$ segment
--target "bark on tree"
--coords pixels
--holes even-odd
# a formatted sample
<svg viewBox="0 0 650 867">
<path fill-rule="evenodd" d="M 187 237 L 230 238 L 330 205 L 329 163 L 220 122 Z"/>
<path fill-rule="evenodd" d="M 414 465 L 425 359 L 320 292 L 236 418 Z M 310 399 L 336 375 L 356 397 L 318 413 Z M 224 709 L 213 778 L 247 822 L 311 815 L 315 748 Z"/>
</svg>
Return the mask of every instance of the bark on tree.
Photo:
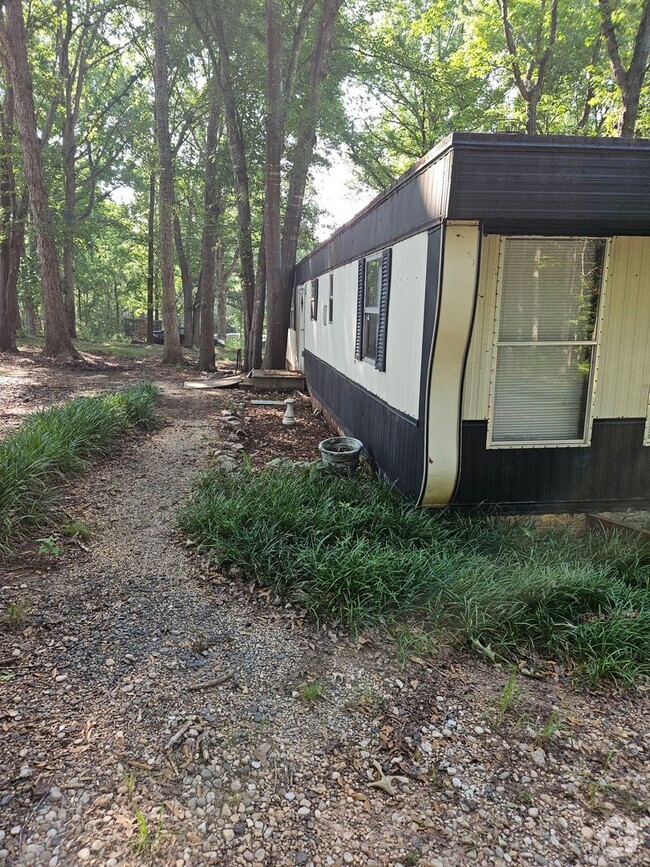
<svg viewBox="0 0 650 867">
<path fill-rule="evenodd" d="M 155 215 L 156 173 L 151 171 L 149 181 L 148 231 L 148 252 L 147 275 L 147 326 L 146 339 L 148 344 L 153 344 L 154 318 L 154 290 L 155 268 L 155 227 L 154 223 Z"/>
<path fill-rule="evenodd" d="M 27 209 L 27 198 L 25 194 L 18 203 L 13 159 L 14 107 L 12 87 L 5 88 L 4 103 L 0 110 L 0 235 L 1 239 L 0 244 L 0 351 L 17 352 L 16 335 L 19 319 L 17 289 L 19 270 L 24 244 L 24 226 Z"/>
<path fill-rule="evenodd" d="M 271 299 L 275 300 L 282 294 L 281 221 L 281 161 L 284 148 L 284 106 L 282 88 L 282 53 L 283 37 L 281 0 L 266 0 L 266 103 L 267 107 L 265 145 L 265 191 L 264 216 L 265 282 L 268 286 L 269 304 L 269 316 L 271 312 Z M 260 299 L 256 299 L 258 309 L 254 310 L 254 323 L 259 331 L 261 348 L 261 334 L 264 306 Z M 285 369 L 284 356 L 280 365 L 272 365 Z M 264 284 L 260 283 L 260 295 L 265 291 Z M 273 357 L 274 362 L 279 359 L 276 352 Z"/>
<path fill-rule="evenodd" d="M 179 218 L 175 206 L 173 220 L 175 245 L 176 249 L 181 277 L 181 282 L 183 298 L 183 317 L 184 331 L 183 346 L 187 348 L 191 348 L 193 344 L 193 291 L 189 263 L 185 251 L 185 246 L 183 240 Z"/>
<path fill-rule="evenodd" d="M 274 286 L 269 282 L 267 289 L 267 339 L 264 366 L 268 369 L 285 368 L 286 346 L 289 323 L 294 269 L 307 179 L 315 145 L 322 86 L 327 74 L 327 67 L 331 51 L 332 38 L 335 21 L 344 0 L 323 0 L 314 48 L 312 52 L 308 87 L 295 146 L 282 232 L 281 251 L 282 272 L 280 282 Z"/>
<path fill-rule="evenodd" d="M 639 105 L 645 76 L 647 71 L 650 52 L 650 0 L 644 0 L 639 24 L 635 36 L 630 66 L 625 69 L 620 52 L 619 43 L 613 18 L 610 0 L 599 0 L 602 32 L 605 39 L 613 75 L 621 94 L 621 107 L 617 123 L 618 136 L 625 138 L 634 137 L 638 117 Z"/>
<path fill-rule="evenodd" d="M 174 208 L 172 155 L 169 128 L 169 96 L 167 72 L 167 37 L 168 13 L 167 0 L 154 0 L 154 79 L 156 132 L 159 166 L 159 256 L 162 286 L 162 306 L 165 337 L 162 361 L 166 364 L 177 364 L 183 361 L 179 337 L 174 279 L 174 246 L 173 213 Z"/>
<path fill-rule="evenodd" d="M 547 67 L 557 36 L 557 14 L 558 0 L 551 0 L 549 35 L 544 49 L 544 24 L 546 16 L 547 0 L 540 0 L 541 11 L 540 20 L 534 39 L 533 58 L 524 72 L 519 57 L 519 53 L 510 22 L 508 0 L 498 0 L 507 48 L 511 59 L 511 65 L 515 84 L 526 104 L 526 133 L 532 135 L 537 132 L 537 107 L 542 94 Z"/>
<path fill-rule="evenodd" d="M 41 151 L 37 134 L 31 76 L 28 63 L 26 35 L 21 0 L 5 0 L 4 7 L 7 20 L 0 27 L 0 41 L 4 50 L 10 81 L 14 91 L 15 111 L 23 158 L 23 167 L 37 241 L 37 248 L 42 288 L 45 325 L 45 354 L 51 356 L 62 356 L 74 359 L 81 358 L 68 335 L 61 291 L 59 265 L 48 205 L 48 197 L 41 157 Z"/>
<path fill-rule="evenodd" d="M 238 242 L 243 303 L 244 333 L 244 352 L 243 365 L 245 370 L 251 369 L 253 350 L 250 340 L 255 292 L 255 273 L 251 221 L 251 212 L 247 155 L 240 121 L 227 41 L 220 2 L 216 0 L 212 5 L 209 26 L 218 50 L 215 53 L 213 41 L 198 17 L 192 1 L 185 0 L 184 4 L 202 37 L 217 73 L 217 81 L 223 103 L 229 152 L 231 160 L 237 207 Z"/>
<path fill-rule="evenodd" d="M 208 122 L 206 135 L 204 189 L 204 220 L 201 250 L 201 271 L 199 280 L 200 320 L 199 357 L 198 368 L 202 371 L 215 370 L 214 336 L 214 312 L 215 250 L 220 212 L 217 184 L 217 156 L 220 115 L 220 105 L 215 92 L 211 96 Z"/>
</svg>

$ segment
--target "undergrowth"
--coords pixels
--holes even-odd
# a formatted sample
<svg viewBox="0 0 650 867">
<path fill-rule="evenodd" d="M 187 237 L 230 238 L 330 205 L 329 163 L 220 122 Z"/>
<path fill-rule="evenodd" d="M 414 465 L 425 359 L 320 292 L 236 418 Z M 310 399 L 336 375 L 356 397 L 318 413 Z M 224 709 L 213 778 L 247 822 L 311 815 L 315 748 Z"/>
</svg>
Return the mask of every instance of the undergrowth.
<svg viewBox="0 0 650 867">
<path fill-rule="evenodd" d="M 466 517 L 412 508 L 392 487 L 362 475 L 337 478 L 314 466 L 297 470 L 273 467 L 256 474 L 249 467 L 231 474 L 216 470 L 204 475 L 180 515 L 181 528 L 218 563 L 238 565 L 248 575 L 307 609 L 318 620 L 336 619 L 354 630 L 375 625 L 395 626 L 406 619 L 418 621 L 420 628 L 467 647 L 488 649 L 491 658 L 514 662 L 529 651 L 541 652 L 574 662 L 592 683 L 605 677 L 628 683 L 650 674 L 650 551 L 620 538 L 594 536 L 579 539 L 560 529 L 542 535 L 523 523 L 510 524 L 494 516 Z"/>
<path fill-rule="evenodd" d="M 9 541 L 24 537 L 31 527 L 43 525 L 51 519 L 56 502 L 58 485 L 67 478 L 82 472 L 95 460 L 110 454 L 120 437 L 135 427 L 149 429 L 156 424 L 155 404 L 158 390 L 151 383 L 143 383 L 100 397 L 79 397 L 62 406 L 32 414 L 19 429 L 0 441 L 0 549 L 6 549 Z"/>
</svg>

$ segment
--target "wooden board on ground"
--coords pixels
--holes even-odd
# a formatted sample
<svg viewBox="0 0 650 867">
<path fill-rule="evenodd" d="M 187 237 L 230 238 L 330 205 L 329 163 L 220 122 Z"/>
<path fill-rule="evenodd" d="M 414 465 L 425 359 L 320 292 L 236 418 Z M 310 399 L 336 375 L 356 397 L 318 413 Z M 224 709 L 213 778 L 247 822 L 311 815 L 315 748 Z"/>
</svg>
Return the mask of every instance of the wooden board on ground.
<svg viewBox="0 0 650 867">
<path fill-rule="evenodd" d="M 229 388 L 241 384 L 244 378 L 244 375 L 236 375 L 218 379 L 214 379 L 194 381 L 186 381 L 184 384 L 184 388 L 201 390 Z"/>
</svg>

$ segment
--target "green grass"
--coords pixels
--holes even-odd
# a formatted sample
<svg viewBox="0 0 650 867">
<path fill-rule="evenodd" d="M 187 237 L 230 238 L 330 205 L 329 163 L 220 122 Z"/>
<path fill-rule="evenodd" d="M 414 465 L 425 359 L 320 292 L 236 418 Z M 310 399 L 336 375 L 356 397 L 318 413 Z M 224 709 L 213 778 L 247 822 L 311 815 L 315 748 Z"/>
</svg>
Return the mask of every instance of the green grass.
<svg viewBox="0 0 650 867">
<path fill-rule="evenodd" d="M 542 535 L 523 523 L 510 525 L 494 516 L 462 517 L 411 508 L 390 486 L 362 476 L 336 478 L 315 467 L 297 470 L 274 468 L 255 474 L 248 468 L 236 473 L 211 472 L 202 477 L 190 501 L 180 513 L 180 525 L 218 564 L 239 566 L 248 575 L 305 608 L 315 619 L 340 621 L 354 630 L 371 627 L 401 629 L 405 619 L 442 640 L 481 650 L 487 657 L 511 663 L 534 651 L 575 663 L 593 683 L 605 677 L 628 683 L 650 674 L 650 550 L 616 537 L 594 535 L 579 539 L 560 529 Z"/>
<path fill-rule="evenodd" d="M 158 390 L 152 384 L 146 383 L 121 390 L 103 397 L 77 398 L 62 406 L 35 413 L 24 422 L 19 429 L 0 441 L 0 548 L 6 548 L 10 539 L 24 538 L 31 528 L 47 524 L 52 517 L 57 497 L 57 488 L 64 479 L 82 473 L 94 460 L 109 455 L 121 437 L 134 428 L 152 428 L 156 423 L 155 404 Z"/>
</svg>

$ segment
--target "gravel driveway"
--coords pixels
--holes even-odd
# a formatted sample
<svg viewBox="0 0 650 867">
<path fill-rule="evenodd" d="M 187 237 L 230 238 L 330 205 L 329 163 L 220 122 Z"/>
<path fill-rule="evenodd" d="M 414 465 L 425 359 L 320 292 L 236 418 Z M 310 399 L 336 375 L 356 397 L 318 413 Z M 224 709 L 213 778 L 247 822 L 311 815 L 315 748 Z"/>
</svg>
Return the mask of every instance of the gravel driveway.
<svg viewBox="0 0 650 867">
<path fill-rule="evenodd" d="M 72 490 L 67 508 L 95 530 L 90 541 L 66 545 L 58 557 L 4 565 L 2 604 L 28 599 L 33 609 L 20 628 L 0 636 L 0 863 L 7 865 L 269 865 L 489 865 L 650 864 L 647 693 L 630 696 L 604 688 L 593 694 L 573 686 L 560 666 L 549 664 L 545 681 L 518 679 L 519 691 L 506 709 L 500 701 L 509 673 L 474 658 L 442 650 L 435 658 L 421 658 L 411 647 L 401 665 L 396 644 L 375 633 L 354 641 L 334 627 L 319 630 L 299 612 L 248 585 L 240 575 L 220 575 L 190 552 L 175 530 L 175 509 L 213 450 L 223 448 L 223 413 L 238 411 L 244 398 L 188 392 L 168 378 L 162 408 L 168 423 L 158 433 L 130 442 L 121 455 L 98 468 Z"/>
</svg>

